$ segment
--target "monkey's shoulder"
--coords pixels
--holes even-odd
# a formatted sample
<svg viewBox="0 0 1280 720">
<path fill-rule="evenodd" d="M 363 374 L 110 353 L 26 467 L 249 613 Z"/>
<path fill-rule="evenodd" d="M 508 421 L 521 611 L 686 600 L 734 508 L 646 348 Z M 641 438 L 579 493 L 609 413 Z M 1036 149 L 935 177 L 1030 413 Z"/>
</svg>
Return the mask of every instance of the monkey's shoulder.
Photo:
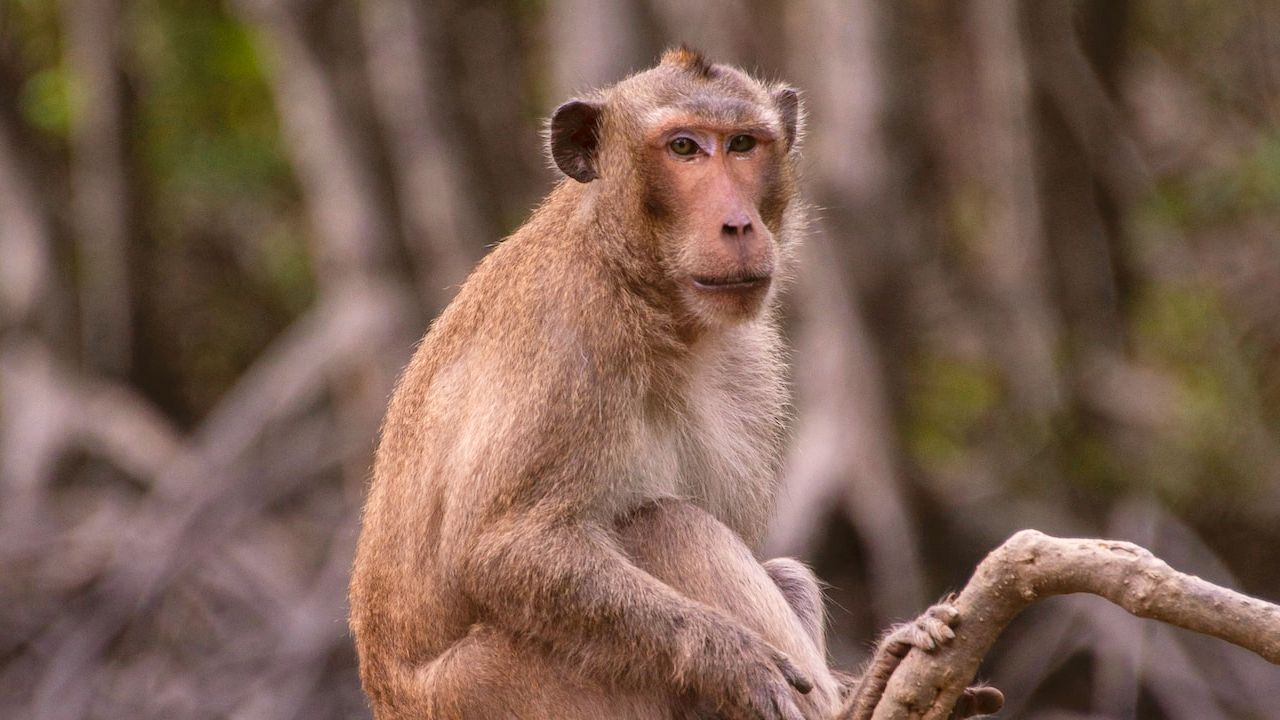
<svg viewBox="0 0 1280 720">
<path fill-rule="evenodd" d="M 520 377 L 559 369 L 604 380 L 645 360 L 646 343 L 638 341 L 646 323 L 636 302 L 613 278 L 597 257 L 589 255 L 570 257 L 564 245 L 518 234 L 495 248 L 479 265 L 424 339 L 419 355 L 449 362 L 479 360 L 493 373 L 503 372 Z M 564 267 L 573 267 L 574 273 L 566 275 Z"/>
</svg>

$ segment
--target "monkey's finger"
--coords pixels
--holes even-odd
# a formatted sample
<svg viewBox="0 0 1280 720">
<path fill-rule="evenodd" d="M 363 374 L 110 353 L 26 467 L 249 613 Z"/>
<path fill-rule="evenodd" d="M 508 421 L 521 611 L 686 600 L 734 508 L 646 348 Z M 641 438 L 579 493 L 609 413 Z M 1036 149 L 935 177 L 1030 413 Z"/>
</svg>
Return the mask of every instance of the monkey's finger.
<svg viewBox="0 0 1280 720">
<path fill-rule="evenodd" d="M 809 693 L 813 688 L 813 681 L 787 657 L 779 652 L 775 657 L 775 663 L 779 670 L 790 685 L 803 694 Z"/>
<path fill-rule="evenodd" d="M 959 620 L 959 614 L 953 605 L 946 604 L 938 604 L 931 607 L 913 622 L 902 627 L 903 632 L 898 639 L 904 640 L 911 645 L 927 651 L 933 651 L 940 645 L 945 644 L 954 639 L 955 633 L 952 627 Z"/>
<path fill-rule="evenodd" d="M 924 616 L 942 623 L 948 626 L 954 626 L 959 618 L 959 611 L 949 600 L 945 600 L 930 607 L 925 612 Z"/>
<path fill-rule="evenodd" d="M 980 715 L 988 715 L 996 713 L 1003 707 L 1004 701 L 1004 697 L 1002 692 L 996 688 L 983 686 L 985 687 L 971 688 L 975 712 Z"/>
<path fill-rule="evenodd" d="M 924 623 L 924 629 L 937 644 L 945 644 L 955 638 L 955 632 L 949 625 L 939 620 L 931 618 Z"/>
<path fill-rule="evenodd" d="M 885 643 L 900 647 L 900 652 L 893 653 L 899 658 L 903 657 L 910 648 L 917 648 L 931 652 L 937 648 L 939 639 L 936 633 L 938 627 L 947 627 L 934 621 L 933 631 L 931 631 L 928 618 L 922 617 L 913 622 L 897 626 L 886 639 Z"/>
</svg>

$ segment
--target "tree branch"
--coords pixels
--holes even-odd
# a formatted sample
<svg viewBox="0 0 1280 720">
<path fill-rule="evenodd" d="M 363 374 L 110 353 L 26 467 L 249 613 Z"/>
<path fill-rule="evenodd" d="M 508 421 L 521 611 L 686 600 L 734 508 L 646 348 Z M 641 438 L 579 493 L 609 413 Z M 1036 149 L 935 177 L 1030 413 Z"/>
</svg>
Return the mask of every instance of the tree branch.
<svg viewBox="0 0 1280 720">
<path fill-rule="evenodd" d="M 954 603 L 961 616 L 955 641 L 931 654 L 913 650 L 894 674 L 873 716 L 874 720 L 901 720 L 918 718 L 944 720 L 978 669 L 979 664 L 1009 622 L 1028 605 L 1049 596 L 1082 592 L 1101 596 L 1130 613 L 1219 638 L 1252 651 L 1272 663 L 1280 664 L 1280 607 L 1176 571 L 1142 547 L 1126 542 L 1089 539 L 1061 539 L 1024 529 L 986 557 Z"/>
</svg>

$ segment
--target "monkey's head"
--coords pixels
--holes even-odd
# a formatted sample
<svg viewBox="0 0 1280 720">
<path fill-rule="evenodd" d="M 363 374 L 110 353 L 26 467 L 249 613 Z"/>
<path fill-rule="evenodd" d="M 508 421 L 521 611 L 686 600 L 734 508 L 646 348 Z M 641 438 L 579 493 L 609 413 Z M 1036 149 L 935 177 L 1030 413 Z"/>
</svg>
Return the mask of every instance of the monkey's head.
<svg viewBox="0 0 1280 720">
<path fill-rule="evenodd" d="M 687 316 L 706 326 L 756 317 L 772 295 L 788 246 L 788 209 L 796 193 L 796 151 L 801 113 L 797 91 L 782 85 L 766 85 L 734 67 L 709 63 L 698 53 L 683 47 L 665 52 L 659 65 L 585 98 L 569 101 L 556 110 L 550 122 L 550 155 L 565 175 L 583 185 L 582 198 L 601 210 L 596 218 L 621 218 L 628 226 L 614 228 L 629 243 L 648 286 L 661 288 Z"/>
</svg>

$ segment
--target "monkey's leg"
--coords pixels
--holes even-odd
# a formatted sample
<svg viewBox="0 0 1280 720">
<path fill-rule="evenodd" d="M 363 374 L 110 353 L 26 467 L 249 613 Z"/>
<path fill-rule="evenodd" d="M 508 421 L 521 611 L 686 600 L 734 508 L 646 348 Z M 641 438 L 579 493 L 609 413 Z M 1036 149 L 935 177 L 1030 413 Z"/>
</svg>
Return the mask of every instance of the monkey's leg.
<svg viewBox="0 0 1280 720">
<path fill-rule="evenodd" d="M 826 657 L 826 615 L 821 582 L 809 567 L 794 559 L 784 557 L 764 561 L 763 566 L 775 583 L 808 633 L 819 653 Z M 859 676 L 833 667 L 828 669 L 836 681 L 843 702 L 847 702 L 859 683 Z"/>
<path fill-rule="evenodd" d="M 739 537 L 706 512 L 682 501 L 663 501 L 646 506 L 620 521 L 616 529 L 622 550 L 636 566 L 684 596 L 720 610 L 784 652 L 813 679 L 815 688 L 806 695 L 794 693 L 795 703 L 807 720 L 828 720 L 839 706 L 839 685 L 828 673 L 821 630 L 821 593 L 816 579 L 806 567 L 789 559 L 760 564 Z M 588 677 L 579 667 L 546 651 L 516 642 L 507 633 L 481 625 L 422 672 L 427 697 L 422 704 L 427 718 L 562 718 L 567 720 L 693 717 L 698 712 L 664 688 L 625 688 L 608 686 Z M 378 720 L 400 720 L 400 716 L 379 714 Z"/>
<path fill-rule="evenodd" d="M 852 698 L 840 716 L 849 720 L 870 720 L 891 676 L 908 652 L 913 648 L 931 651 L 955 638 L 952 628 L 959 616 L 954 606 L 945 601 L 931 607 L 916 620 L 896 626 L 882 639 L 857 684 Z M 952 720 L 957 720 L 996 712 L 1003 704 L 1003 695 L 994 688 L 983 686 L 967 688 L 951 716 Z"/>
<path fill-rule="evenodd" d="M 793 693 L 796 703 L 807 719 L 830 718 L 840 703 L 839 685 L 828 670 L 822 628 L 821 590 L 813 573 L 795 560 L 783 559 L 761 564 L 738 536 L 704 510 L 684 501 L 666 500 L 649 504 L 624 517 L 617 526 L 620 544 L 633 563 L 683 595 L 723 611 L 759 635 L 777 649 L 787 654 L 813 681 L 814 689 L 806 695 Z"/>
<path fill-rule="evenodd" d="M 762 566 L 784 597 L 806 631 L 819 653 L 825 656 L 826 651 L 825 626 L 826 620 L 821 585 L 816 576 L 810 568 L 793 558 L 782 557 L 765 561 Z"/>
</svg>

